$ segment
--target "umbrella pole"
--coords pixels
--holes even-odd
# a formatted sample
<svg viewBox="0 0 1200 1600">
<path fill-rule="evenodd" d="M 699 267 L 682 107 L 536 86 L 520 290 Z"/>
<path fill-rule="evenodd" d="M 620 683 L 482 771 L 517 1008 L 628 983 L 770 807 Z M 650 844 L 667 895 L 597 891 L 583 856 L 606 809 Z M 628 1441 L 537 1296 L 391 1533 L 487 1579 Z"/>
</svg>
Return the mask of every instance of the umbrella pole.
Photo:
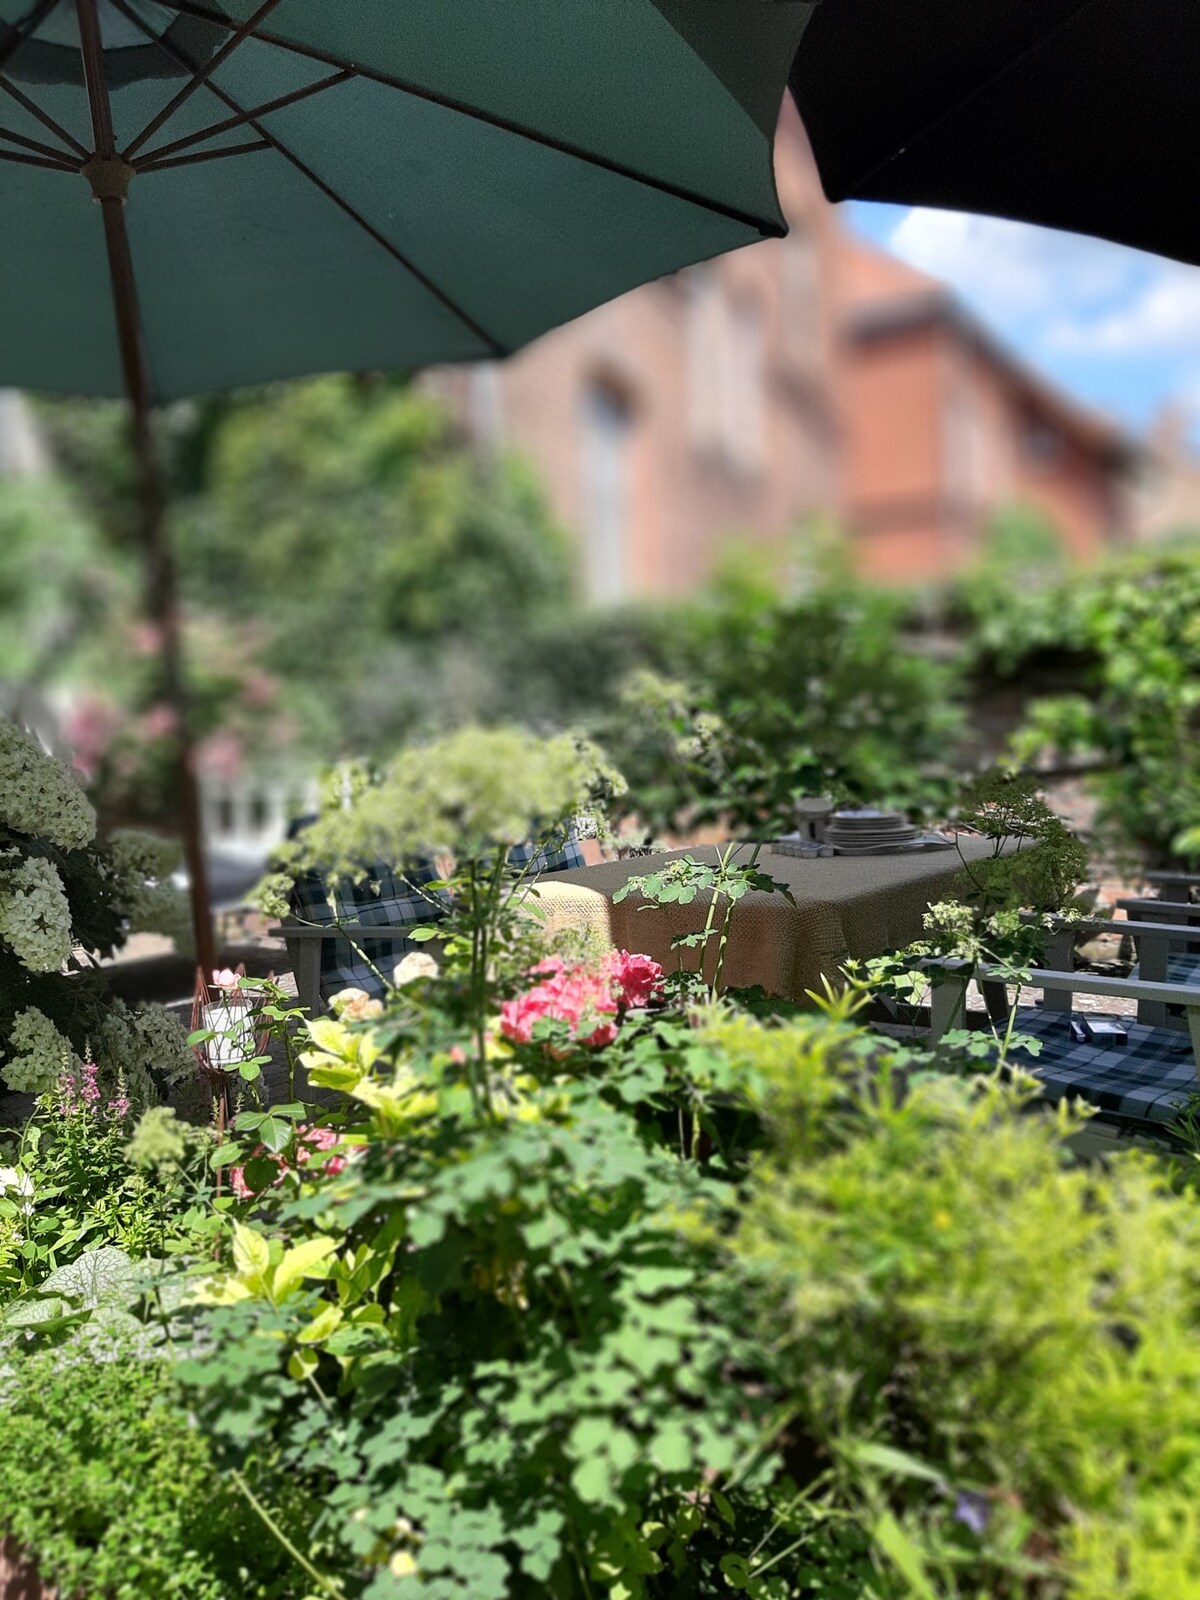
<svg viewBox="0 0 1200 1600">
<path fill-rule="evenodd" d="M 208 976 L 215 964 L 212 916 L 203 851 L 202 824 L 182 648 L 175 567 L 166 528 L 166 498 L 150 413 L 150 380 L 139 311 L 136 282 L 125 219 L 126 196 L 133 169 L 117 153 L 103 63 L 103 51 L 96 0 L 76 0 L 95 145 L 94 153 L 82 170 L 102 211 L 121 363 L 131 409 L 133 445 L 137 467 L 140 532 L 147 577 L 147 610 L 158 632 L 166 700 L 175 712 L 175 771 L 179 824 L 190 885 L 197 962 Z"/>
</svg>

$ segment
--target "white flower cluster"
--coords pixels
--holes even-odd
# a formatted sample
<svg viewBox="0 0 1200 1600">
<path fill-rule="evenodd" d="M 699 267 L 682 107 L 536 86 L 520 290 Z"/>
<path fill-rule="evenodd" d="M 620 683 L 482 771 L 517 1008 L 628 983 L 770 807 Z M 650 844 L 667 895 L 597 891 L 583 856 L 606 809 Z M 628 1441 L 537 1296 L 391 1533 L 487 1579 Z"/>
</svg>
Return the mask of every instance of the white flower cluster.
<svg viewBox="0 0 1200 1600">
<path fill-rule="evenodd" d="M 155 1079 L 173 1086 L 196 1072 L 196 1057 L 187 1043 L 187 1034 L 179 1022 L 162 1008 L 146 1004 L 133 1011 L 119 1001 L 113 1001 L 107 1009 L 97 1044 L 97 1059 L 107 1075 L 123 1074 L 130 1099 L 136 1104 L 152 1104 L 156 1100 Z"/>
<path fill-rule="evenodd" d="M 62 881 L 54 865 L 42 857 L 30 857 L 10 871 L 0 870 L 0 941 L 7 942 L 23 965 L 34 972 L 58 972 L 72 953 L 71 912 Z"/>
<path fill-rule="evenodd" d="M 189 955 L 193 950 L 192 927 L 188 899 L 169 879 L 180 862 L 180 849 L 175 841 L 131 830 L 123 830 L 112 834 L 110 841 L 111 854 L 118 883 L 117 895 L 127 914 L 130 932 L 158 933 L 171 938 L 180 954 Z"/>
<path fill-rule="evenodd" d="M 38 1095 L 47 1093 L 55 1086 L 62 1074 L 80 1065 L 69 1042 L 46 1016 L 31 1006 L 17 1015 L 11 1029 L 9 1043 L 11 1053 L 0 1069 L 0 1076 L 10 1090 Z"/>
<path fill-rule="evenodd" d="M 9 719 L 0 717 L 0 825 L 22 834 L 44 839 L 64 849 L 82 848 L 94 841 L 97 819 L 78 778 L 68 766 L 47 755 L 28 733 Z"/>
</svg>

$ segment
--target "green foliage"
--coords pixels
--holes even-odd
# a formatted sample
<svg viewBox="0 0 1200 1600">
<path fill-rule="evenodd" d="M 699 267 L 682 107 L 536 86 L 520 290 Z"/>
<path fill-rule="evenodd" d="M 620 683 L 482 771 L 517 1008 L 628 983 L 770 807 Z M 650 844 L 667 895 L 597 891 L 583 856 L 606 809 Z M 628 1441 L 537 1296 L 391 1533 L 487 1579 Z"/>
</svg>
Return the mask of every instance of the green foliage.
<svg viewBox="0 0 1200 1600">
<path fill-rule="evenodd" d="M 10 1354 L 3 1373 L 4 1400 L 0 1415 L 0 1528 L 36 1563 L 42 1577 L 62 1593 L 139 1600 L 151 1594 L 177 1600 L 227 1600 L 232 1594 L 266 1600 L 300 1600 L 307 1590 L 303 1574 L 268 1535 L 244 1495 L 218 1474 L 209 1445 L 190 1421 L 176 1391 L 169 1363 L 116 1343 L 99 1349 Z M 277 1514 L 294 1527 L 312 1514 L 285 1480 L 252 1471 L 256 1489 L 275 1498 Z"/>
<path fill-rule="evenodd" d="M 403 384 L 327 378 L 276 389 L 224 416 L 208 446 L 205 491 L 181 517 L 181 550 L 190 591 L 205 607 L 246 623 L 271 625 L 266 664 L 286 681 L 291 702 L 330 750 L 381 749 L 415 725 L 428 726 L 448 710 L 458 719 L 478 700 L 491 707 L 488 661 L 506 635 L 567 602 L 572 587 L 568 546 L 549 520 L 531 475 L 510 463 L 482 463 L 457 446 L 447 417 L 436 405 Z M 462 671 L 430 652 L 437 644 L 468 658 Z M 471 659 L 478 660 L 478 684 L 471 683 Z"/>
<path fill-rule="evenodd" d="M 1047 749 L 1090 758 L 1104 768 L 1091 780 L 1100 805 L 1099 819 L 1114 841 L 1159 864 L 1170 859 L 1176 837 L 1195 826 L 1200 806 L 1200 562 L 1194 550 L 1182 549 L 1136 555 L 1089 579 L 1074 581 L 1075 596 L 1058 590 L 1059 604 L 1079 609 L 1086 667 L 1079 693 L 1036 701 L 1017 743 L 1017 756 L 1024 761 Z"/>
<path fill-rule="evenodd" d="M 101 627 L 121 592 L 116 573 L 104 571 L 104 551 L 95 531 L 60 483 L 50 477 L 34 480 L 0 478 L 0 679 L 24 683 L 60 683 L 70 665 L 82 665 L 89 635 Z"/>
<path fill-rule="evenodd" d="M 1058 533 L 1039 510 L 1017 504 L 1000 510 L 989 525 L 981 558 L 946 594 L 946 610 L 964 638 L 965 665 L 981 679 L 1007 681 L 1028 671 L 1032 663 L 1081 655 L 1087 648 L 1085 581 L 1078 572 L 1069 572 Z"/>
<path fill-rule="evenodd" d="M 1088 868 L 1087 850 L 1045 802 L 1035 777 L 1010 775 L 998 769 L 970 782 L 963 792 L 958 821 L 991 842 L 992 854 L 980 861 L 964 862 L 958 885 L 959 894 L 982 916 L 1025 909 L 1043 913 L 1064 911 L 1076 894 Z"/>
<path fill-rule="evenodd" d="M 131 1108 L 124 1094 L 106 1100 L 94 1073 L 85 1067 L 63 1078 L 56 1089 L 42 1098 L 22 1134 L 13 1167 L 0 1168 L 0 1301 L 28 1292 L 60 1268 L 101 1247 L 116 1247 L 137 1258 L 191 1249 L 208 1224 L 207 1202 L 199 1181 L 204 1171 L 206 1136 L 173 1120 L 173 1113 L 161 1108 L 148 1112 L 131 1135 Z M 159 1137 L 156 1142 L 145 1119 L 152 1118 Z M 170 1134 L 170 1154 L 163 1141 Z"/>
<path fill-rule="evenodd" d="M 824 579 L 799 596 L 783 599 L 755 573 L 729 571 L 709 603 L 690 614 L 685 654 L 688 689 L 642 676 L 629 685 L 627 704 L 606 724 L 604 737 L 631 782 L 629 808 L 640 809 L 640 795 L 647 794 L 646 822 L 655 831 L 684 826 L 702 817 L 724 817 L 755 832 L 794 827 L 794 802 L 800 796 L 829 793 L 840 801 L 888 802 L 921 811 L 947 798 L 947 761 L 962 728 L 953 673 L 914 648 L 905 637 L 906 601 L 857 585 L 846 574 Z"/>
<path fill-rule="evenodd" d="M 626 1082 L 575 1076 L 585 1064 L 561 1062 L 551 1082 L 540 1082 L 510 1056 L 499 1115 L 476 1119 L 447 1057 L 373 1057 L 339 1024 L 313 1027 L 323 1055 L 309 1059 L 315 1082 L 342 1086 L 369 1114 L 351 1136 L 363 1150 L 340 1174 L 284 1205 L 271 1233 L 237 1229 L 232 1272 L 212 1285 L 205 1336 L 216 1346 L 187 1367 L 202 1414 L 231 1451 L 271 1436 L 323 1494 L 342 1544 L 338 1577 L 346 1593 L 404 1597 L 697 1596 L 712 1592 L 736 1513 L 720 1488 L 759 1444 L 763 1407 L 721 1374 L 739 1358 L 740 1336 L 708 1315 L 709 1244 L 681 1245 L 673 1213 L 711 1190 L 719 1208 L 724 1184 L 673 1149 L 683 1105 L 706 1126 L 705 1085 L 720 1070 L 690 1030 L 666 1030 L 632 1043 Z M 639 1122 L 634 1109 L 662 1103 L 663 1125 Z"/>
<path fill-rule="evenodd" d="M 800 1487 L 824 1474 L 836 1504 L 853 1508 L 872 1537 L 880 1578 L 903 1593 L 970 1597 L 1192 1595 L 1200 1591 L 1200 1548 L 1192 1499 L 1200 1458 L 1194 1330 L 1199 1309 L 1191 1267 L 1200 1219 L 1195 1193 L 1172 1194 L 1154 1161 L 1132 1153 L 1096 1170 L 1064 1163 L 1061 1141 L 1073 1118 L 1020 1115 L 1024 1094 L 987 1079 L 958 1084 L 939 1076 L 903 1080 L 885 1059 L 854 1085 L 806 1033 L 739 1022 L 720 1031 L 734 1067 L 766 1079 L 759 1098 L 775 1150 L 754 1172 L 731 1256 L 740 1274 L 739 1303 L 758 1306 L 758 1329 L 778 1362 L 775 1379 L 792 1404 L 787 1455 Z"/>
</svg>

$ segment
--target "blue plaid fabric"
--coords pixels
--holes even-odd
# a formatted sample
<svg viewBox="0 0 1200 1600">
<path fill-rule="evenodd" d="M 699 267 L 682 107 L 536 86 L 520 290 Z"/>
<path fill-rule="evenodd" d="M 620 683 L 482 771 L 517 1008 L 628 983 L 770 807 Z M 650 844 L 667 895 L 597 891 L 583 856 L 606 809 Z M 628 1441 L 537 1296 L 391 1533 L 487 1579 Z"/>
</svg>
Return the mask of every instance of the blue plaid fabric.
<svg viewBox="0 0 1200 1600">
<path fill-rule="evenodd" d="M 435 863 L 420 861 L 399 874 L 382 862 L 371 863 L 360 883 L 340 886 L 333 892 L 320 872 L 306 872 L 296 883 L 291 896 L 291 913 L 297 921 L 324 926 L 340 923 L 390 930 L 386 938 L 338 935 L 322 941 L 321 996 L 326 1001 L 347 988 L 359 988 L 375 998 L 381 998 L 395 963 L 422 945 L 404 936 L 402 930 L 431 924 L 444 916 L 449 903 L 446 893 L 425 888 L 439 879 Z M 572 836 L 558 850 L 538 849 L 531 843 L 514 847 L 508 854 L 509 864 L 536 876 L 586 865 L 578 842 Z M 293 836 L 313 819 L 305 819 L 291 829 Z"/>
<path fill-rule="evenodd" d="M 1168 956 L 1168 977 L 1170 982 L 1194 986 L 1200 985 L 1200 954 L 1182 954 Z"/>
<path fill-rule="evenodd" d="M 1042 1081 L 1047 1099 L 1082 1098 L 1102 1111 L 1132 1120 L 1162 1124 L 1174 1122 L 1192 1094 L 1200 1091 L 1189 1035 L 1175 1031 L 1150 1028 L 1124 1018 L 1118 1019 L 1129 1029 L 1126 1043 L 1113 1049 L 1073 1040 L 1067 1013 L 1036 1008 L 1018 1011 L 1015 1030 L 1041 1040 L 1043 1049 L 1036 1059 L 1020 1051 L 1016 1058 Z"/>
</svg>

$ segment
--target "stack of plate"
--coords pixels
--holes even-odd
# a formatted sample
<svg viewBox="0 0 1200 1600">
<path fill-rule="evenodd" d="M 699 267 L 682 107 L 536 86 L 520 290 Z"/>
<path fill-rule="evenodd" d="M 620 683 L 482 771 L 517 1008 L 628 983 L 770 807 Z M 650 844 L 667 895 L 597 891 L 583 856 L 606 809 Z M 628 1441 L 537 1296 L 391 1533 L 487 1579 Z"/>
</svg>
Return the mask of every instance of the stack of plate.
<svg viewBox="0 0 1200 1600">
<path fill-rule="evenodd" d="M 862 808 L 835 812 L 824 827 L 824 840 L 840 854 L 862 854 L 878 852 L 897 847 L 911 846 L 918 840 L 919 830 L 899 812 Z"/>
</svg>

